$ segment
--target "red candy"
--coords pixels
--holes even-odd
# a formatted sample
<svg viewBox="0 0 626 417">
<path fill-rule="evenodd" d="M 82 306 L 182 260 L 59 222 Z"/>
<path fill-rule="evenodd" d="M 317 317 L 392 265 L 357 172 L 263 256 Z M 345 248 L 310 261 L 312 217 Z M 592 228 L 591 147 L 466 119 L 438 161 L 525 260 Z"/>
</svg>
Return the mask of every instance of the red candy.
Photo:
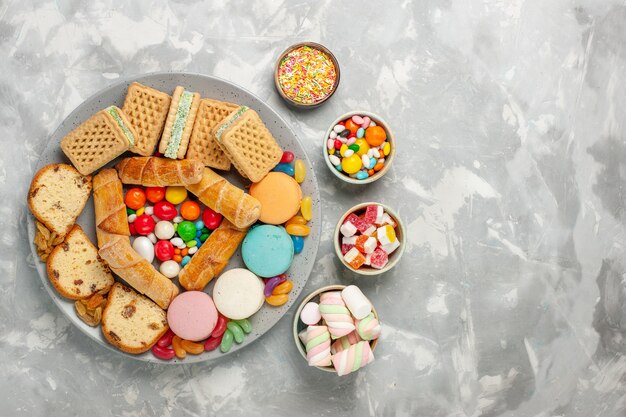
<svg viewBox="0 0 626 417">
<path fill-rule="evenodd" d="M 354 247 L 356 246 L 352 244 L 342 244 L 341 249 L 342 255 L 345 255 L 348 251 Z"/>
<path fill-rule="evenodd" d="M 211 337 L 205 341 L 204 346 L 205 351 L 211 351 L 217 348 L 221 343 L 223 335 L 218 336 L 220 337 Z"/>
<path fill-rule="evenodd" d="M 364 221 L 370 224 L 375 224 L 377 216 L 378 205 L 370 205 L 366 207 L 366 211 L 363 217 Z"/>
<path fill-rule="evenodd" d="M 154 356 L 162 360 L 170 360 L 174 358 L 175 354 L 174 350 L 166 347 L 162 347 L 157 344 L 155 344 L 152 348 L 152 352 Z"/>
<path fill-rule="evenodd" d="M 227 327 L 227 321 L 226 317 L 220 314 L 218 316 L 218 321 L 217 319 L 216 325 L 211 334 L 212 339 L 213 338 L 221 338 Z"/>
<path fill-rule="evenodd" d="M 167 329 L 169 330 L 157 341 L 157 345 L 161 347 L 166 347 L 170 346 L 173 338 L 174 334 L 171 329 Z"/>
<path fill-rule="evenodd" d="M 177 216 L 177 211 L 174 205 L 166 201 L 160 201 L 155 204 L 153 209 L 154 215 L 156 215 L 159 219 L 164 220 L 171 220 Z"/>
<path fill-rule="evenodd" d="M 174 249 L 173 245 L 170 241 L 166 240 L 159 240 L 155 245 L 155 256 L 161 261 L 166 261 L 172 259 L 174 255 Z"/>
<path fill-rule="evenodd" d="M 382 269 L 388 262 L 388 255 L 379 247 L 374 250 L 374 251 L 371 256 L 370 261 L 372 267 L 378 269 Z"/>
<path fill-rule="evenodd" d="M 147 187 L 145 192 L 147 200 L 153 203 L 156 203 L 163 200 L 165 196 L 165 187 Z"/>
<path fill-rule="evenodd" d="M 342 143 L 340 140 L 336 139 L 335 138 L 334 146 L 336 150 L 340 150 Z"/>
<path fill-rule="evenodd" d="M 222 215 L 216 212 L 208 207 L 206 207 L 203 213 L 202 218 L 204 224 L 208 229 L 213 230 L 217 228 L 220 224 L 222 220 Z"/>
<path fill-rule="evenodd" d="M 155 227 L 155 221 L 151 216 L 146 214 L 142 214 L 136 218 L 136 220 L 132 223 L 137 233 L 144 236 L 152 233 Z"/>
<path fill-rule="evenodd" d="M 280 163 L 291 163 L 294 159 L 294 155 L 293 153 L 289 151 L 285 151 L 282 156 Z"/>
<path fill-rule="evenodd" d="M 368 228 L 370 228 L 371 224 L 357 216 L 356 214 L 352 213 L 346 218 L 346 219 L 344 223 L 349 221 L 350 222 L 355 226 L 360 233 L 362 233 L 366 232 Z"/>
<path fill-rule="evenodd" d="M 130 234 L 132 235 L 136 235 L 137 233 L 135 227 L 133 223 L 130 223 L 129 226 Z"/>
</svg>

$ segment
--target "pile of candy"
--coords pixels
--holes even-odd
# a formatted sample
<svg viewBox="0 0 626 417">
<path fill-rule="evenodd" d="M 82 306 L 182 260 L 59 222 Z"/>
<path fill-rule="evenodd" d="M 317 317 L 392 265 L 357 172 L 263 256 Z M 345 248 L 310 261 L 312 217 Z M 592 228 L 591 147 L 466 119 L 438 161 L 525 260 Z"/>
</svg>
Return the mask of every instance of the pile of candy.
<svg viewBox="0 0 626 417">
<path fill-rule="evenodd" d="M 281 61 L 278 68 L 278 83 L 282 91 L 287 98 L 297 103 L 308 104 L 314 104 L 326 99 L 333 89 L 337 80 L 337 72 L 334 64 L 330 57 L 324 52 L 318 49 L 307 46 L 302 46 L 289 52 Z"/>
<path fill-rule="evenodd" d="M 338 375 L 342 376 L 357 370 L 374 361 L 374 357 L 370 345 L 370 341 L 377 339 L 381 332 L 381 327 L 372 310 L 372 305 L 358 287 L 351 285 L 340 291 L 331 291 L 320 294 L 319 304 L 315 302 L 309 302 L 303 308 L 300 315 L 300 320 L 309 327 L 299 333 L 300 339 L 305 346 L 309 365 L 325 367 L 333 365 Z"/>
<path fill-rule="evenodd" d="M 382 170 L 385 164 L 385 158 L 391 153 L 391 145 L 387 138 L 386 130 L 377 124 L 367 116 L 356 115 L 342 121 L 333 127 L 327 140 L 327 148 L 329 161 L 337 170 L 359 180 L 363 180 L 374 175 L 378 171 Z"/>
<path fill-rule="evenodd" d="M 290 291 L 293 289 L 293 282 L 287 278 L 286 274 L 282 274 L 275 277 L 269 278 L 264 280 L 265 282 L 264 294 L 266 298 L 267 303 L 273 306 L 280 306 L 285 304 L 288 300 Z"/>
<path fill-rule="evenodd" d="M 341 238 L 341 251 L 345 261 L 354 269 L 358 269 L 364 265 L 379 269 L 384 268 L 387 264 L 390 256 L 401 244 L 396 235 L 396 221 L 379 205 L 375 204 L 367 206 L 363 214 L 351 213 L 347 216 L 340 228 Z"/>
<path fill-rule="evenodd" d="M 184 187 L 172 186 L 168 187 L 135 187 L 128 190 L 125 195 L 130 233 L 135 237 L 132 246 L 139 254 L 150 262 L 156 257 L 161 263 L 159 269 L 162 274 L 169 278 L 176 278 L 182 266 L 186 265 L 206 240 L 214 229 L 218 227 L 222 220 L 222 215 L 207 207 L 202 210 L 201 205 L 192 200 L 187 200 L 188 194 Z"/>
</svg>

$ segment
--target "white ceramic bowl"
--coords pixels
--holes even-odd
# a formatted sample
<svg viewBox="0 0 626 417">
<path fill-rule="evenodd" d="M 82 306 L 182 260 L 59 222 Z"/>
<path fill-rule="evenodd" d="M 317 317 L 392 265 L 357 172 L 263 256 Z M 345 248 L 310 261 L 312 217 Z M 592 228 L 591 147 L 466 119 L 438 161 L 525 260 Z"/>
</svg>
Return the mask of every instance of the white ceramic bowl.
<svg viewBox="0 0 626 417">
<path fill-rule="evenodd" d="M 394 136 L 388 124 L 379 116 L 370 112 L 361 110 L 346 113 L 334 120 L 326 132 L 324 138 L 322 146 L 322 150 L 326 164 L 334 175 L 346 183 L 361 185 L 369 184 L 377 180 L 386 174 L 389 170 L 395 156 L 396 144 Z M 340 122 L 355 115 L 367 116 L 378 125 L 384 128 L 387 136 L 387 140 L 391 146 L 390 154 L 385 158 L 385 163 L 384 167 L 373 175 L 363 180 L 359 180 L 337 170 L 330 161 L 327 146 L 327 142 L 332 129 Z"/>
<path fill-rule="evenodd" d="M 388 271 L 398 263 L 405 249 L 406 241 L 405 227 L 400 217 L 390 208 L 384 204 L 376 202 L 366 202 L 354 206 L 344 213 L 337 223 L 334 233 L 334 245 L 336 254 L 346 268 L 360 275 L 370 275 L 370 276 L 382 274 Z M 389 260 L 387 264 L 384 268 L 380 269 L 373 268 L 369 266 L 364 265 L 357 269 L 352 268 L 344 259 L 341 249 L 341 235 L 340 228 L 350 213 L 356 213 L 360 214 L 369 205 L 374 205 L 374 204 L 382 206 L 384 209 L 396 223 L 395 233 L 400 242 L 400 246 L 389 255 Z"/>
<path fill-rule="evenodd" d="M 329 285 L 316 290 L 304 298 L 298 307 L 298 308 L 294 317 L 292 329 L 293 338 L 297 348 L 304 359 L 307 360 L 305 346 L 299 338 L 299 333 L 307 327 L 300 319 L 300 315 L 302 310 L 307 303 L 312 301 L 319 302 L 319 296 L 323 293 L 331 291 L 342 291 L 346 286 L 344 285 Z M 336 369 L 332 366 L 320 367 L 315 367 L 315 368 L 328 372 L 336 373 Z M 373 353 L 377 345 L 379 338 L 370 341 L 370 347 Z M 378 319 L 378 315 L 376 310 L 372 303 L 372 312 L 375 318 Z"/>
</svg>

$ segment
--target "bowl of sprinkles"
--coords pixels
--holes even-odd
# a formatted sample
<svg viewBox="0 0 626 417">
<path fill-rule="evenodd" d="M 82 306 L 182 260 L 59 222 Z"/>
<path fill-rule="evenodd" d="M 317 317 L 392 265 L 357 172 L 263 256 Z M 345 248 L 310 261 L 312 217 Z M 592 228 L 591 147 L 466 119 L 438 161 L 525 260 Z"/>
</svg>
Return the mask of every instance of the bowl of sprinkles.
<svg viewBox="0 0 626 417">
<path fill-rule="evenodd" d="M 386 174 L 389 170 L 395 154 L 395 139 L 388 124 L 379 116 L 367 111 L 359 110 L 346 113 L 336 119 L 327 130 L 323 140 L 323 153 L 326 164 L 334 175 L 343 181 L 352 184 L 364 185 L 374 182 Z"/>
<path fill-rule="evenodd" d="M 324 46 L 311 42 L 306 42 L 293 45 L 283 52 L 278 60 L 274 76 L 276 87 L 282 98 L 295 107 L 303 109 L 317 107 L 330 98 L 336 90 L 339 83 L 340 73 L 338 62 L 332 53 Z"/>
</svg>

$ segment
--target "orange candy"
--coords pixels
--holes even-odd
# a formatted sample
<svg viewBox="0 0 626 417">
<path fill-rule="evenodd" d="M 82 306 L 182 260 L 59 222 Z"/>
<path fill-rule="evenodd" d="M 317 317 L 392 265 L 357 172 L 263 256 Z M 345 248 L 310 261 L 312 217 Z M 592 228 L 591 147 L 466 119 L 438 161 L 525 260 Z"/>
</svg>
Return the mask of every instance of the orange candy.
<svg viewBox="0 0 626 417">
<path fill-rule="evenodd" d="M 181 250 L 179 248 L 175 248 L 174 251 L 175 254 L 177 255 L 181 254 Z"/>
<path fill-rule="evenodd" d="M 378 162 L 380 163 L 377 163 L 374 167 L 374 171 L 379 171 L 384 167 L 384 163 Z"/>
<path fill-rule="evenodd" d="M 293 282 L 291 280 L 287 280 L 282 283 L 276 286 L 273 291 L 271 295 L 276 295 L 287 294 L 292 290 L 293 286 Z"/>
<path fill-rule="evenodd" d="M 180 212 L 182 217 L 186 220 L 191 220 L 189 221 L 196 220 L 200 215 L 200 207 L 198 203 L 194 201 L 188 200 L 183 203 L 180 208 Z"/>
<path fill-rule="evenodd" d="M 368 240 L 369 236 L 365 235 L 359 235 L 356 240 L 355 247 L 362 253 L 366 252 L 365 251 L 364 245 L 367 240 Z"/>
<path fill-rule="evenodd" d="M 196 343 L 188 340 L 181 340 L 180 343 L 180 347 L 182 347 L 186 352 L 191 354 L 196 355 L 200 354 L 204 352 L 204 345 L 200 343 Z"/>
<path fill-rule="evenodd" d="M 180 359 L 182 359 L 186 357 L 186 351 L 182 346 L 181 344 L 182 340 L 180 337 L 175 335 L 172 340 L 172 347 L 175 352 L 175 355 Z"/>
<path fill-rule="evenodd" d="M 360 126 L 353 122 L 351 118 L 345 122 L 345 128 L 349 130 L 351 131 L 349 132 L 356 134 L 357 130 L 361 127 Z"/>
<path fill-rule="evenodd" d="M 137 210 L 143 207 L 146 201 L 146 196 L 143 190 L 139 188 L 132 188 L 127 191 L 124 199 L 126 206 L 134 210 Z"/>
<path fill-rule="evenodd" d="M 368 169 L 368 175 L 370 176 L 374 175 L 375 172 L 374 169 L 370 169 L 369 171 Z"/>
<path fill-rule="evenodd" d="M 304 225 L 306 225 L 307 221 L 303 216 L 295 216 L 290 219 L 289 219 L 285 225 L 286 226 L 293 224 Z"/>
<path fill-rule="evenodd" d="M 183 256 L 183 257 L 187 255 L 188 253 L 188 248 L 185 248 L 180 251 L 181 256 Z"/>
<path fill-rule="evenodd" d="M 171 258 L 176 262 L 180 263 L 182 260 L 182 256 L 178 254 L 175 255 Z"/>
<path fill-rule="evenodd" d="M 382 144 L 386 139 L 386 134 L 384 129 L 380 126 L 374 126 L 368 127 L 365 131 L 365 138 L 367 142 L 370 146 L 378 146 Z"/>
<path fill-rule="evenodd" d="M 288 301 L 288 294 L 279 294 L 277 295 L 272 295 L 268 297 L 266 297 L 266 302 L 271 305 L 274 306 L 280 306 L 284 304 Z"/>
</svg>

